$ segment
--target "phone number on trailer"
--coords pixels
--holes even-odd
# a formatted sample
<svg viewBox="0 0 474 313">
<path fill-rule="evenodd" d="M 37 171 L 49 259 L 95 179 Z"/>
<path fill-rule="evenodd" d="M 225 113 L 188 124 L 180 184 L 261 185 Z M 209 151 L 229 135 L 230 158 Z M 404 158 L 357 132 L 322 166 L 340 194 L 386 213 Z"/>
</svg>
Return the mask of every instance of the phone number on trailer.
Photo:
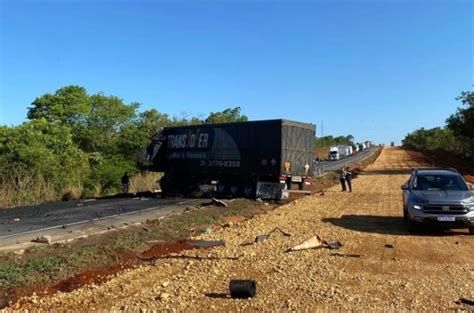
<svg viewBox="0 0 474 313">
<path fill-rule="evenodd" d="M 234 161 L 214 160 L 201 160 L 200 162 L 200 166 L 217 167 L 229 167 L 236 168 L 240 167 L 240 161 Z"/>
</svg>

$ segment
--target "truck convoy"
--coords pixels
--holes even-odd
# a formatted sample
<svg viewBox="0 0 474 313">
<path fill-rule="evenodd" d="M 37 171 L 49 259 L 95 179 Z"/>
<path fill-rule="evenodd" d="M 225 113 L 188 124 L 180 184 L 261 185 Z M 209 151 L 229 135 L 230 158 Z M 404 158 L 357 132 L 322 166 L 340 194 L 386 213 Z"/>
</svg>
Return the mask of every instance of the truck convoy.
<svg viewBox="0 0 474 313">
<path fill-rule="evenodd" d="M 285 190 L 295 185 L 301 189 L 313 174 L 312 163 L 312 152 L 315 136 L 316 125 L 279 119 L 219 124 L 205 124 L 189 126 L 163 128 L 151 138 L 151 143 L 143 153 L 142 159 L 148 162 L 148 169 L 165 173 L 160 182 L 163 195 L 196 195 L 207 191 L 221 195 L 256 197 L 271 199 L 281 198 Z"/>
<path fill-rule="evenodd" d="M 330 147 L 329 152 L 329 159 L 332 160 L 339 160 L 352 155 L 353 153 L 353 147 L 349 145 L 341 145 L 339 146 L 334 146 Z"/>
</svg>

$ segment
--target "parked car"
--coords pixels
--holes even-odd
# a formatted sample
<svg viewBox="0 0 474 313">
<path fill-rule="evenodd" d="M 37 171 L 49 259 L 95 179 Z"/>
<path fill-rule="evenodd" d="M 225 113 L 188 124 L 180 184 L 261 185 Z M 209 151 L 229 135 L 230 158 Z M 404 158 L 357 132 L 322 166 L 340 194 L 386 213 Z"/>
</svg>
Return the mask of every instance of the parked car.
<svg viewBox="0 0 474 313">
<path fill-rule="evenodd" d="M 420 224 L 428 224 L 447 229 L 456 228 L 468 228 L 471 234 L 474 234 L 474 198 L 471 192 L 472 186 L 468 187 L 462 176 L 454 169 L 415 169 L 412 173 L 408 181 L 402 186 L 403 200 L 403 215 L 409 231 L 416 231 Z"/>
</svg>

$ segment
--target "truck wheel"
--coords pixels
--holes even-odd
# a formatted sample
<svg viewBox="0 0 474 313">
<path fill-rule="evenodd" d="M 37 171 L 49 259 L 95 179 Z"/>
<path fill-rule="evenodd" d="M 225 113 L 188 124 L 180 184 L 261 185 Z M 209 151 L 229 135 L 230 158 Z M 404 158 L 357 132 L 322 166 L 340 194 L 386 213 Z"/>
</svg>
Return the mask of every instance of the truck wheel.
<svg viewBox="0 0 474 313">
<path fill-rule="evenodd" d="M 255 197 L 255 193 L 254 188 L 253 186 L 248 185 L 244 187 L 244 194 L 246 198 L 253 198 Z"/>
<path fill-rule="evenodd" d="M 299 183 L 298 184 L 298 189 L 300 190 L 304 190 L 305 188 L 305 183 L 303 182 Z"/>
</svg>

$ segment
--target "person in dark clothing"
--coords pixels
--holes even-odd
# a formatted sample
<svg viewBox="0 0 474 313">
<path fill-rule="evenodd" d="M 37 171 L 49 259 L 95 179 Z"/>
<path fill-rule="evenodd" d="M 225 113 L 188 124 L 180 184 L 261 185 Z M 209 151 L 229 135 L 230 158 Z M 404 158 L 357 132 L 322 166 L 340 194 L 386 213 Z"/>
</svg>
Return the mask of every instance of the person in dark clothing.
<svg viewBox="0 0 474 313">
<path fill-rule="evenodd" d="M 121 190 L 123 194 L 124 194 L 128 193 L 129 187 L 129 178 L 128 173 L 124 173 L 124 174 L 121 178 L 122 190 Z"/>
<path fill-rule="evenodd" d="M 341 184 L 342 190 L 340 191 L 346 191 L 346 171 L 344 167 L 342 167 L 340 171 L 340 174 L 339 179 Z"/>
<path fill-rule="evenodd" d="M 352 183 L 351 185 L 352 178 L 352 174 L 349 167 L 346 167 L 345 174 L 346 172 L 345 177 L 349 191 L 350 192 L 352 192 Z"/>
</svg>

